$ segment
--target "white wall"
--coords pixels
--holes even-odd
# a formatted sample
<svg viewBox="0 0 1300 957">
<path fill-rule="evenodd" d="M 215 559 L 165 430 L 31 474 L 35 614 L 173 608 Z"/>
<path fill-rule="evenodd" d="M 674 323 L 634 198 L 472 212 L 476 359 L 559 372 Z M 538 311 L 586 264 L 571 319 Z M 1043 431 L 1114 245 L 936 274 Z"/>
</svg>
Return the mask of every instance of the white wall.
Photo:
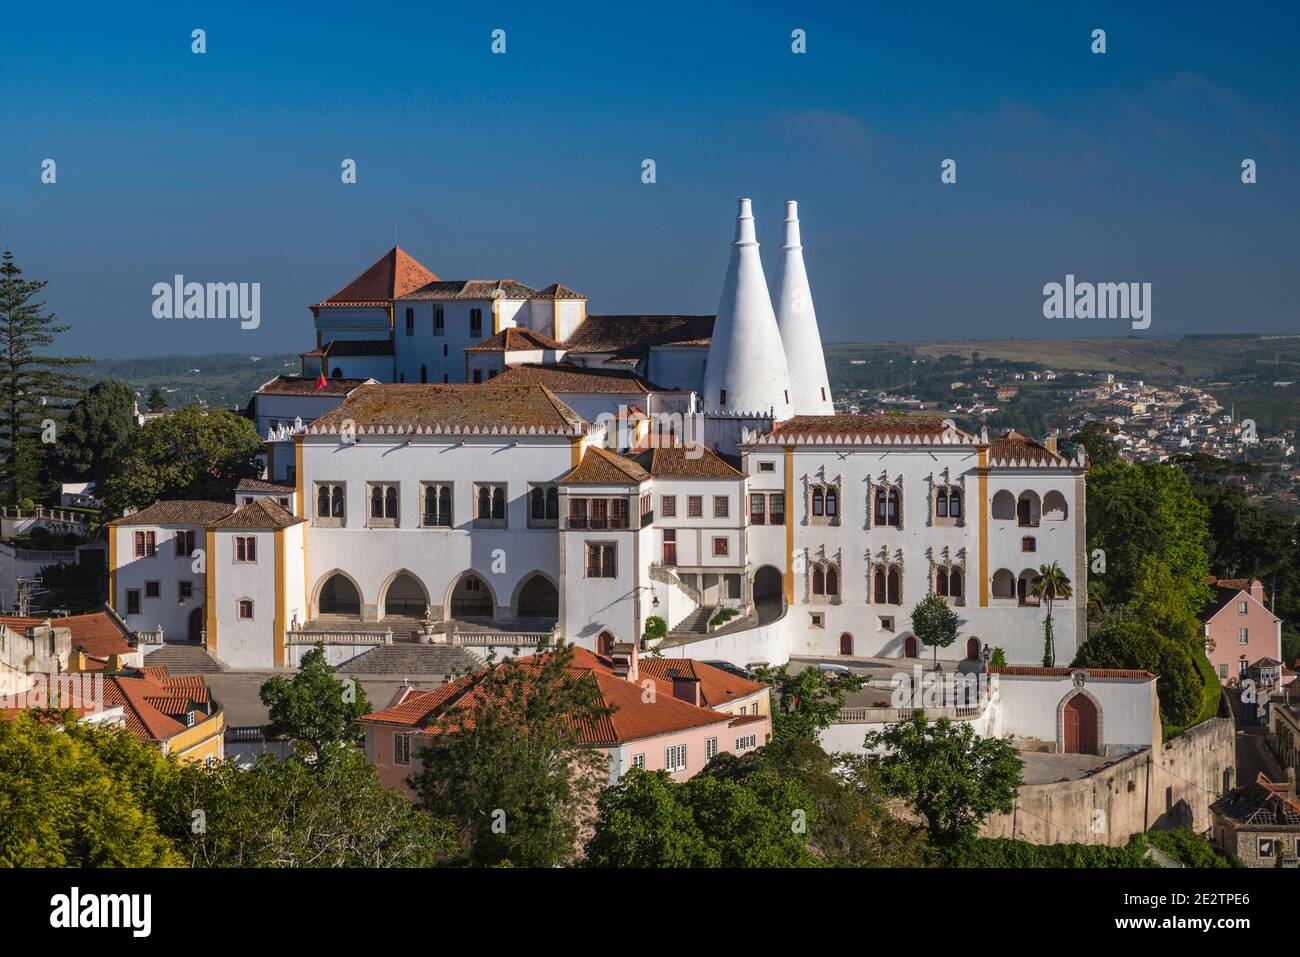
<svg viewBox="0 0 1300 957">
<path fill-rule="evenodd" d="M 1151 746 L 1159 734 L 1156 682 L 1152 680 L 1090 677 L 1082 687 L 1094 698 L 1099 709 L 1103 752 L 1110 754 Z M 1070 676 L 1050 677 L 998 675 L 996 719 L 992 732 L 1000 736 L 1008 735 L 1055 743 L 1057 739 L 1057 716 L 1059 705 L 1076 691 Z"/>
<path fill-rule="evenodd" d="M 180 529 L 192 529 L 195 533 L 195 548 L 206 548 L 203 526 L 193 525 L 138 526 L 125 525 L 108 528 L 108 533 L 116 537 L 117 573 L 112 604 L 132 630 L 153 630 L 161 626 L 167 639 L 186 640 L 189 616 L 195 608 L 203 608 L 205 601 L 205 576 L 192 570 L 194 559 L 187 556 L 177 557 L 175 551 L 175 534 Z M 134 555 L 134 534 L 138 531 L 154 531 L 157 551 L 154 556 L 136 559 Z M 141 593 L 141 614 L 127 615 L 126 592 L 130 589 L 139 589 Z M 156 599 L 144 598 L 145 581 L 160 581 L 160 597 Z M 192 597 L 183 602 L 179 600 L 179 584 L 183 579 L 192 582 Z"/>
</svg>

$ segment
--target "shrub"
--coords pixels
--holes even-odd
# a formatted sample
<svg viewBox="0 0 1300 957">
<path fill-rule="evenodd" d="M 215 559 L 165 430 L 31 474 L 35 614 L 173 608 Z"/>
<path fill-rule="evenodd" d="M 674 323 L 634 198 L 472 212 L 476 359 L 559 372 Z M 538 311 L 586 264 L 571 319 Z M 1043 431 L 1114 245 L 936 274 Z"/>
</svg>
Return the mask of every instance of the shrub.
<svg viewBox="0 0 1300 957">
<path fill-rule="evenodd" d="M 1166 829 L 1134 835 L 1131 843 L 1142 847 L 1153 846 L 1189 868 L 1230 868 L 1243 866 L 1237 859 L 1218 850 L 1205 838 L 1188 828 Z"/>
<path fill-rule="evenodd" d="M 1039 845 L 1017 840 L 1001 838 L 972 838 L 954 845 L 945 852 L 944 866 L 970 868 L 1146 868 L 1159 866 L 1145 858 L 1145 848 L 1134 844 L 1123 847 L 1113 847 L 1106 845 L 1069 844 Z"/>
<path fill-rule="evenodd" d="M 736 608 L 727 607 L 722 609 L 710 619 L 709 624 L 712 627 L 720 626 L 740 614 Z"/>
</svg>

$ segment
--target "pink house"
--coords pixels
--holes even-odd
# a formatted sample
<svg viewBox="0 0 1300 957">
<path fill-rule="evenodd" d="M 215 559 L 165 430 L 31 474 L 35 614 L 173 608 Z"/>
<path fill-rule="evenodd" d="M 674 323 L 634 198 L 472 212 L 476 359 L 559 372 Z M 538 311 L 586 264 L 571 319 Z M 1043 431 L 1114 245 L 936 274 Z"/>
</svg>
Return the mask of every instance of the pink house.
<svg viewBox="0 0 1300 957">
<path fill-rule="evenodd" d="M 1203 624 L 1207 655 L 1222 683 L 1239 679 L 1251 666 L 1267 658 L 1276 664 L 1281 658 L 1281 620 L 1268 609 L 1263 584 L 1258 580 L 1232 579 L 1213 579 L 1208 582 L 1215 594 L 1199 617 Z"/>
<path fill-rule="evenodd" d="M 675 780 L 686 780 L 700 771 L 719 752 L 743 753 L 766 744 L 772 731 L 768 687 L 691 659 L 640 659 L 634 644 L 617 644 L 608 657 L 578 647 L 572 666 L 596 684 L 606 705 L 614 710 L 609 717 L 581 730 L 581 741 L 608 756 L 609 784 L 614 784 L 632 767 L 667 771 Z M 470 675 L 432 690 L 403 689 L 390 705 L 363 718 L 367 759 L 376 767 L 384 786 L 411 791 L 407 779 L 420 770 L 419 752 L 440 732 L 438 718 L 455 705 L 471 700 L 479 686 L 478 675 Z"/>
</svg>

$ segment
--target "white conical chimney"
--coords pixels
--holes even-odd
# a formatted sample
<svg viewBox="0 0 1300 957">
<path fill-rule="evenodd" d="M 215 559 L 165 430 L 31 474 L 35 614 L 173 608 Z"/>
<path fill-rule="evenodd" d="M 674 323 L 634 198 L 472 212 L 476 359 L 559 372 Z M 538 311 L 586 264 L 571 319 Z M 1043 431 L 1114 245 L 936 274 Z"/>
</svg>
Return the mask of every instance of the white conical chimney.
<svg viewBox="0 0 1300 957">
<path fill-rule="evenodd" d="M 791 416 L 790 383 L 785 356 L 762 266 L 749 199 L 740 199 L 736 231 L 713 331 L 705 370 L 703 404 L 706 412 L 772 414 L 776 420 Z"/>
<path fill-rule="evenodd" d="M 813 415 L 830 415 L 834 412 L 820 335 L 804 263 L 796 201 L 786 201 L 785 238 L 778 270 L 776 291 L 777 321 L 787 362 L 794 414 Z"/>
</svg>

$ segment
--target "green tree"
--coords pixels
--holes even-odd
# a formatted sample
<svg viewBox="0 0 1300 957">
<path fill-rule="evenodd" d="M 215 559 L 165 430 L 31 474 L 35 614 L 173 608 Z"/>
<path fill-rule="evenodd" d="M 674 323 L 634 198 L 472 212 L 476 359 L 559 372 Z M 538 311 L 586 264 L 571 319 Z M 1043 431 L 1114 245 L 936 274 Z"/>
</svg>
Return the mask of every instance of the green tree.
<svg viewBox="0 0 1300 957">
<path fill-rule="evenodd" d="M 1138 465 L 1117 464 L 1090 469 L 1087 486 L 1088 547 L 1091 554 L 1100 548 L 1104 555 L 1104 572 L 1094 572 L 1089 579 L 1089 592 L 1097 601 L 1114 604 L 1129 603 L 1147 565 L 1160 561 L 1169 567 L 1176 587 L 1186 592 L 1188 604 L 1204 604 L 1211 597 L 1204 581 L 1210 572 L 1205 546 L 1208 531 L 1206 507 L 1199 501 L 1181 470 L 1155 462 Z"/>
<path fill-rule="evenodd" d="M 562 643 L 552 651 L 544 643 L 530 659 L 497 662 L 470 677 L 467 689 L 439 718 L 429 744 L 420 753 L 423 768 L 411 778 L 423 807 L 453 820 L 459 829 L 465 862 L 473 865 L 547 867 L 571 862 L 577 854 L 579 828 L 593 813 L 608 765 L 602 753 L 586 744 L 585 735 L 611 713 L 591 672 L 571 670 L 573 647 Z"/>
<path fill-rule="evenodd" d="M 809 867 L 817 863 L 807 845 L 807 828 L 812 815 L 810 798 L 797 783 L 768 775 L 744 781 L 703 773 L 683 783 L 673 782 L 666 772 L 632 769 L 619 783 L 601 793 L 592 837 L 586 846 L 585 863 L 597 867 Z"/>
<path fill-rule="evenodd" d="M 147 808 L 142 805 L 142 780 L 166 780 L 170 773 L 160 752 L 121 731 L 98 731 L 79 728 L 72 714 L 22 712 L 12 719 L 0 718 L 0 867 L 143 867 L 178 866 L 183 863 Z"/>
<path fill-rule="evenodd" d="M 14 264 L 12 252 L 6 249 L 0 262 L 0 442 L 7 454 L 0 475 L 0 495 L 7 504 L 20 504 L 40 496 L 39 477 L 47 445 L 41 442 L 42 424 L 63 401 L 77 397 L 81 379 L 65 370 L 89 361 L 86 357 L 55 356 L 42 353 L 69 326 L 58 323 L 56 315 L 45 310 L 45 302 L 34 299 L 47 283 L 22 279 L 22 271 Z"/>
<path fill-rule="evenodd" d="M 1204 699 L 1205 684 L 1192 657 L 1193 652 L 1160 632 L 1147 621 L 1137 618 L 1109 621 L 1095 629 L 1077 651 L 1073 666 L 1087 668 L 1143 669 L 1159 676 L 1157 686 L 1162 718 L 1168 727 L 1184 727 L 1197 717 Z"/>
<path fill-rule="evenodd" d="M 821 732 L 837 719 L 848 693 L 859 690 L 868 680 L 866 676 L 836 674 L 808 666 L 793 675 L 786 664 L 774 668 L 762 667 L 755 669 L 755 679 L 769 685 L 772 708 L 773 737 L 777 740 L 794 737 L 817 741 Z"/>
<path fill-rule="evenodd" d="M 934 664 L 937 669 L 937 651 L 939 647 L 948 647 L 956 640 L 959 618 L 950 606 L 938 595 L 931 593 L 926 596 L 912 609 L 911 616 L 912 630 L 922 643 L 934 649 Z"/>
<path fill-rule="evenodd" d="M 167 405 L 166 400 L 161 391 L 158 387 L 154 387 L 150 392 L 146 404 L 146 410 L 151 413 L 156 413 L 164 411 Z"/>
<path fill-rule="evenodd" d="M 110 461 L 126 444 L 135 432 L 135 392 L 119 380 L 110 379 L 95 383 L 73 407 L 59 436 L 56 456 L 57 466 L 64 477 L 74 477 L 99 484 L 103 481 Z"/>
<path fill-rule="evenodd" d="M 1010 812 L 1023 763 L 1008 741 L 977 735 L 969 722 L 954 723 L 944 716 L 931 724 L 918 709 L 911 718 L 866 735 L 865 746 L 868 751 L 885 750 L 879 764 L 881 780 L 888 792 L 906 801 L 925 820 L 932 840 L 942 847 L 961 839 L 974 836 L 987 816 L 994 812 Z"/>
<path fill-rule="evenodd" d="M 1120 462 L 1117 447 L 1106 426 L 1099 422 L 1088 422 L 1078 431 L 1069 436 L 1069 442 L 1081 446 L 1087 451 L 1090 468 L 1106 466 Z"/>
<path fill-rule="evenodd" d="M 298 670 L 290 680 L 276 675 L 261 685 L 260 698 L 269 710 L 270 721 L 266 731 L 268 736 L 291 740 L 298 751 L 321 766 L 327 765 L 337 753 L 352 749 L 362 734 L 360 719 L 372 710 L 362 686 L 354 678 L 336 679 L 334 669 L 327 663 L 323 643 L 317 643 L 301 660 Z"/>
<path fill-rule="evenodd" d="M 1043 667 L 1054 667 L 1055 657 L 1052 614 L 1055 600 L 1067 600 L 1073 596 L 1071 581 L 1056 561 L 1049 564 L 1041 565 L 1038 573 L 1031 583 L 1032 594 L 1040 600 L 1046 603 L 1047 613 L 1044 622 L 1044 650 Z"/>
<path fill-rule="evenodd" d="M 167 415 L 150 421 L 138 430 L 114 458 L 101 491 L 108 515 L 119 515 L 127 506 L 144 507 L 160 499 L 189 499 L 230 500 L 238 480 L 258 475 L 257 457 L 262 451 L 262 443 L 252 422 L 227 411 L 188 406 Z"/>
<path fill-rule="evenodd" d="M 360 750 L 348 747 L 323 766 L 313 766 L 295 756 L 282 760 L 265 754 L 247 771 L 228 761 L 209 769 L 194 763 L 183 765 L 174 786 L 158 799 L 158 817 L 190 867 L 428 867 L 447 863 L 458 849 L 452 825 L 416 809 L 405 794 L 384 787 Z"/>
</svg>

